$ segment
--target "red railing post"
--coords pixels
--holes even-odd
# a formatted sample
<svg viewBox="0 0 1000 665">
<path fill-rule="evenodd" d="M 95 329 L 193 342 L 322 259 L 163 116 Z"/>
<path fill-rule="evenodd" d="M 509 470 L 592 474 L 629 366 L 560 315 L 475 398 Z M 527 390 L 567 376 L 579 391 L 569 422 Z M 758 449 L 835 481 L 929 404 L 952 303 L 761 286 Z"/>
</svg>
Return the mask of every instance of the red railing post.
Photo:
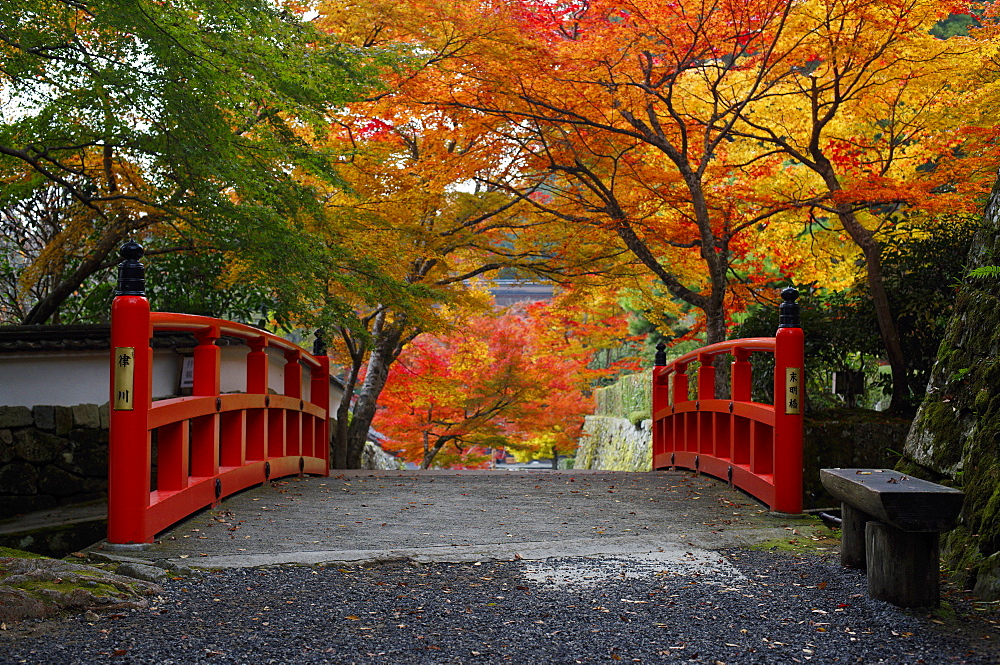
<svg viewBox="0 0 1000 665">
<path fill-rule="evenodd" d="M 247 341 L 251 351 L 247 354 L 246 367 L 246 390 L 248 394 L 268 395 L 268 375 L 269 365 L 268 356 L 265 350 L 268 344 L 266 337 L 261 336 Z M 248 460 L 262 460 L 266 458 L 268 428 L 267 424 L 268 412 L 266 408 L 247 410 L 246 421 L 246 455 Z"/>
<path fill-rule="evenodd" d="M 111 375 L 109 413 L 108 542 L 117 544 L 151 542 L 146 534 L 146 511 L 149 505 L 151 444 L 148 426 L 148 417 L 151 404 L 152 366 L 150 310 L 148 301 L 144 296 L 144 270 L 140 260 L 144 252 L 136 242 L 130 241 L 121 247 L 117 286 L 111 312 Z"/>
<path fill-rule="evenodd" d="M 699 400 L 715 399 L 715 368 L 713 362 L 713 357 L 707 354 L 702 354 L 697 357 L 700 364 L 697 375 L 697 394 Z"/>
<path fill-rule="evenodd" d="M 734 360 L 731 365 L 731 399 L 735 402 L 747 402 L 751 401 L 752 391 L 752 367 L 749 361 L 751 353 L 749 350 L 737 347 L 734 351 Z"/>
<path fill-rule="evenodd" d="M 289 350 L 284 352 L 284 357 L 286 361 L 284 368 L 284 394 L 289 397 L 298 398 L 302 398 L 302 369 L 300 363 L 301 353 L 296 350 Z"/>
<path fill-rule="evenodd" d="M 221 335 L 218 325 L 214 325 L 205 330 L 196 332 L 197 345 L 194 351 L 194 372 L 192 394 L 196 396 L 219 398 L 221 350 L 215 343 Z M 212 477 L 218 475 L 220 458 L 219 450 L 220 446 L 219 415 L 215 414 L 200 416 L 192 419 L 191 430 L 191 467 L 190 472 L 192 477 Z"/>
<path fill-rule="evenodd" d="M 194 348 L 194 372 L 192 394 L 198 396 L 218 396 L 220 388 L 220 376 L 221 350 L 215 343 L 221 335 L 218 325 L 214 325 L 205 330 L 194 333 L 199 344 Z"/>
<path fill-rule="evenodd" d="M 670 434 L 671 443 L 670 448 L 671 453 L 688 450 L 694 429 L 690 426 L 690 419 L 683 415 L 671 419 L 672 430 Z M 676 407 L 685 402 L 689 402 L 689 379 L 686 363 L 676 363 L 673 376 L 672 397 L 671 404 Z M 674 457 L 672 453 L 671 458 L 671 467 L 674 467 Z"/>
<path fill-rule="evenodd" d="M 687 436 L 695 438 L 693 450 L 700 453 L 695 462 L 696 470 L 700 471 L 700 454 L 714 454 L 715 446 L 714 438 L 715 434 L 714 421 L 714 413 L 700 410 L 703 401 L 715 399 L 715 378 L 716 372 L 713 362 L 713 356 L 708 354 L 698 354 L 699 367 L 697 373 L 697 398 L 696 407 L 699 411 L 693 416 L 695 432 L 687 432 Z"/>
<path fill-rule="evenodd" d="M 652 371 L 652 445 L 653 469 L 657 469 L 656 462 L 658 456 L 664 454 L 666 445 L 664 427 L 666 421 L 658 415 L 663 409 L 669 405 L 669 387 L 668 382 L 669 374 L 665 372 L 666 359 L 665 344 L 661 342 L 656 345 L 657 350 L 654 359 L 654 367 Z"/>
<path fill-rule="evenodd" d="M 302 368 L 300 363 L 301 353 L 297 350 L 287 350 L 284 355 L 286 362 L 284 366 L 284 396 L 299 399 L 303 398 L 302 391 Z M 302 429 L 302 423 L 303 417 L 301 412 L 285 411 L 285 455 L 292 456 L 301 455 Z"/>
<path fill-rule="evenodd" d="M 267 338 L 262 336 L 247 341 L 250 351 L 247 356 L 246 372 L 247 394 L 268 394 L 269 360 L 265 349 L 268 345 Z"/>
<path fill-rule="evenodd" d="M 672 396 L 672 404 L 675 405 L 689 400 L 689 394 L 687 368 L 687 364 L 677 363 L 675 367 Z"/>
<path fill-rule="evenodd" d="M 798 514 L 802 511 L 803 441 L 804 386 L 804 338 L 799 319 L 799 307 L 795 300 L 799 293 L 790 287 L 783 290 L 781 295 L 784 301 L 780 307 L 779 328 L 775 336 L 774 404 L 775 412 L 774 441 L 774 477 L 775 499 L 772 509 L 777 512 Z"/>
<path fill-rule="evenodd" d="M 323 418 L 317 420 L 315 428 L 313 456 L 323 458 L 326 462 L 326 468 L 329 468 L 330 451 L 329 432 L 330 404 L 330 359 L 325 355 L 320 355 L 316 357 L 320 367 L 312 369 L 310 389 L 310 401 L 323 409 L 325 414 Z"/>
</svg>

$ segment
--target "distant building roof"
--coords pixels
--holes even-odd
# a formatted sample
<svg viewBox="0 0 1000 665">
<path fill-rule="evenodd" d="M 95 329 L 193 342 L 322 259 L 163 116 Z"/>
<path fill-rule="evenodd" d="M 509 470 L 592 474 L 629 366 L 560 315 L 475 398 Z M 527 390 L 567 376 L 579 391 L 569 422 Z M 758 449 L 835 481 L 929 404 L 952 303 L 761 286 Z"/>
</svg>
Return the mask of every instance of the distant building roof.
<svg viewBox="0 0 1000 665">
<path fill-rule="evenodd" d="M 516 280 L 495 280 L 490 287 L 490 291 L 497 305 L 503 307 L 519 302 L 534 302 L 551 300 L 554 293 L 553 284 L 537 282 L 528 282 Z"/>
<path fill-rule="evenodd" d="M 0 353 L 50 352 L 65 351 L 102 351 L 110 349 L 110 324 L 79 324 L 77 325 L 38 325 L 0 326 Z M 183 348 L 196 346 L 197 342 L 193 334 L 168 331 L 155 333 L 151 344 L 152 348 Z M 243 340 L 233 337 L 224 337 L 217 341 L 220 346 L 243 345 Z"/>
</svg>

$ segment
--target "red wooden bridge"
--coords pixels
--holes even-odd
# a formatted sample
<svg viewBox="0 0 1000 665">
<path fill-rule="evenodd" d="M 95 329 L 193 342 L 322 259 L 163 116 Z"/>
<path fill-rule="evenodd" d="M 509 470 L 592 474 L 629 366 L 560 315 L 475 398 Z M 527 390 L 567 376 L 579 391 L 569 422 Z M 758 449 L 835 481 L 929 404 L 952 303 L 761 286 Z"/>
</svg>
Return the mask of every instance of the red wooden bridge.
<svg viewBox="0 0 1000 665">
<path fill-rule="evenodd" d="M 802 428 L 804 389 L 803 333 L 799 324 L 797 291 L 790 288 L 783 291 L 779 328 L 775 337 L 739 339 L 713 344 L 683 355 L 667 364 L 662 347 L 658 354 L 653 376 L 653 469 L 680 467 L 695 470 L 726 480 L 761 500 L 775 512 L 798 513 L 802 511 Z M 773 404 L 754 402 L 752 396 L 751 353 L 765 353 L 774 355 Z M 729 398 L 719 398 L 717 394 L 715 358 L 723 354 L 732 356 Z M 698 363 L 695 387 L 689 386 L 689 369 Z"/>
<path fill-rule="evenodd" d="M 152 312 L 145 297 L 141 247 L 132 241 L 123 247 L 118 286 L 112 308 L 108 537 L 110 543 L 146 543 L 173 524 L 231 494 L 278 477 L 299 474 L 329 475 L 330 365 L 326 355 L 312 354 L 266 331 L 232 321 L 182 314 Z M 803 347 L 794 290 L 785 290 L 781 326 L 774 338 L 741 339 L 707 346 L 666 364 L 661 347 L 653 377 L 653 468 L 683 467 L 719 477 L 759 498 L 777 512 L 799 513 L 802 505 L 802 391 Z M 149 342 L 156 332 L 190 333 L 195 340 L 191 395 L 153 401 L 153 354 Z M 775 358 L 774 389 L 776 405 L 752 401 L 750 353 L 773 353 Z M 222 392 L 219 339 L 240 341 L 245 381 L 238 389 Z M 714 359 L 721 354 L 733 355 L 730 398 L 716 397 Z M 282 358 L 280 392 L 273 389 L 269 374 L 274 357 Z M 698 362 L 696 388 L 691 392 L 687 371 Z"/>
<path fill-rule="evenodd" d="M 112 308 L 108 536 L 109 543 L 150 543 L 155 534 L 198 510 L 218 503 L 223 497 L 274 478 L 302 473 L 329 475 L 328 423 L 330 403 L 329 358 L 308 353 L 298 346 L 265 331 L 234 322 L 192 315 L 151 312 L 144 290 L 141 246 L 130 242 L 123 247 L 118 286 Z M 190 332 L 198 342 L 193 353 L 193 384 L 190 396 L 152 401 L 153 357 L 150 340 L 156 331 Z M 245 343 L 245 390 L 235 393 L 220 393 L 220 347 L 215 343 L 224 336 Z M 269 349 L 283 357 L 283 394 L 272 394 L 269 378 Z M 154 476 L 153 440 L 156 448 Z"/>
</svg>

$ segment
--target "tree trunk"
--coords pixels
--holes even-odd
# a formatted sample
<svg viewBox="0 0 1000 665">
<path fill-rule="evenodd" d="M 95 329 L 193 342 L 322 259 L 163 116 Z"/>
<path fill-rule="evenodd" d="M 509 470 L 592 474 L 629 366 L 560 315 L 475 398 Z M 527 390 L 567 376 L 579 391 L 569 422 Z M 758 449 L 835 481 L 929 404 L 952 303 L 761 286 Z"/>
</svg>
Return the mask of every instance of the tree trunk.
<svg viewBox="0 0 1000 665">
<path fill-rule="evenodd" d="M 446 443 L 454 438 L 454 436 L 447 435 L 445 436 L 440 436 L 435 443 L 425 454 L 421 464 L 421 470 L 427 470 L 430 466 L 436 456 Z"/>
<path fill-rule="evenodd" d="M 855 222 L 861 231 L 857 236 L 849 231 L 857 244 L 862 248 L 865 258 L 868 284 L 876 314 L 881 338 L 891 370 L 892 380 L 892 394 L 889 408 L 889 412 L 897 412 L 905 409 L 910 391 L 905 359 L 882 274 L 880 248 L 868 230 Z"/>
<path fill-rule="evenodd" d="M 701 310 L 705 317 L 706 344 L 711 344 L 726 340 L 728 334 L 725 307 L 725 295 L 728 288 L 728 254 L 725 252 L 715 253 L 715 238 L 709 233 L 702 233 L 702 242 L 711 244 L 711 252 L 701 252 L 708 269 L 712 286 L 709 296 L 688 289 L 668 270 L 664 267 L 642 239 L 638 237 L 629 225 L 620 220 L 615 230 L 628 249 L 648 268 L 660 279 L 670 293 L 676 298 Z M 714 364 L 716 368 L 716 396 L 721 399 L 728 397 L 729 365 L 726 355 L 716 357 Z"/>
<path fill-rule="evenodd" d="M 331 455 L 332 467 L 338 469 L 346 469 L 348 457 L 348 440 L 351 405 L 354 395 L 361 363 L 361 357 L 359 353 L 352 361 L 352 366 L 345 387 L 343 396 L 337 411 L 336 420 L 331 443 L 332 448 Z"/>
<path fill-rule="evenodd" d="M 706 344 L 712 344 L 726 340 L 728 335 L 725 311 L 723 301 L 724 289 L 720 297 L 709 298 L 709 303 L 705 310 L 706 322 Z M 715 398 L 720 399 L 728 399 L 730 390 L 731 357 L 727 354 L 719 354 L 713 360 L 713 365 L 715 369 Z"/>
<path fill-rule="evenodd" d="M 866 267 L 867 281 L 878 323 L 881 340 L 892 375 L 892 393 L 889 411 L 897 412 L 906 408 L 909 391 L 909 384 L 904 353 L 884 282 L 881 264 L 881 247 L 872 233 L 862 225 L 848 203 L 837 203 L 836 208 L 839 221 L 857 246 L 862 250 Z M 818 169 L 831 194 L 835 194 L 842 189 L 830 162 L 824 159 L 818 159 Z"/>
<path fill-rule="evenodd" d="M 406 320 L 387 321 L 387 315 L 384 311 L 378 315 L 372 330 L 373 343 L 367 366 L 365 378 L 352 409 L 352 417 L 347 431 L 345 468 L 360 469 L 364 447 L 376 412 L 378 399 L 387 380 L 390 367 L 401 351 L 400 344 Z"/>
<path fill-rule="evenodd" d="M 87 255 L 72 273 L 51 289 L 49 293 L 35 304 L 23 319 L 23 325 L 43 324 L 53 316 L 65 299 L 74 293 L 83 283 L 86 279 L 102 268 L 105 262 L 122 242 L 128 234 L 127 230 L 115 231 L 110 230 Z"/>
</svg>

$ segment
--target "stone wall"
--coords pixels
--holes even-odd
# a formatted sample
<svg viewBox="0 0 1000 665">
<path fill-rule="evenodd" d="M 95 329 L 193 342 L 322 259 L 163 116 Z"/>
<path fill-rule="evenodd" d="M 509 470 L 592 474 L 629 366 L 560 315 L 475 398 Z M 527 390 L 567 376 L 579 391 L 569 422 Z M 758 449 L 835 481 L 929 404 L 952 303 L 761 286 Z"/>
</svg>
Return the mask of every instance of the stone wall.
<svg viewBox="0 0 1000 665">
<path fill-rule="evenodd" d="M 883 413 L 861 409 L 844 409 L 813 414 L 805 418 L 803 435 L 804 491 L 804 508 L 836 508 L 840 503 L 827 494 L 820 481 L 819 471 L 823 468 L 893 468 L 899 461 L 910 426 L 910 421 Z"/>
<path fill-rule="evenodd" d="M 582 436 L 577 449 L 574 468 L 627 471 L 649 471 L 652 467 L 652 449 L 651 420 L 644 420 L 637 426 L 626 419 L 607 416 L 586 416 Z"/>
<path fill-rule="evenodd" d="M 55 506 L 98 499 L 105 496 L 107 487 L 108 405 L 82 404 L 73 407 L 59 406 L 0 406 L 0 518 L 51 508 Z"/>
<path fill-rule="evenodd" d="M 0 519 L 58 506 L 85 502 L 106 497 L 108 454 L 108 405 L 82 404 L 73 407 L 59 406 L 0 406 Z M 363 462 L 366 469 L 398 469 L 403 467 L 396 458 L 370 443 L 366 446 Z"/>
<path fill-rule="evenodd" d="M 957 292 L 952 316 L 940 346 L 924 400 L 918 412 L 906 444 L 907 463 L 899 467 L 906 472 L 961 489 L 966 495 L 958 526 L 941 538 L 942 558 L 960 583 L 985 600 L 1000 600 L 1000 389 L 1000 280 L 988 274 L 1000 271 L 1000 186 L 998 177 L 968 259 L 969 268 L 987 270 L 986 276 L 967 278 Z"/>
<path fill-rule="evenodd" d="M 378 446 L 368 440 L 363 451 L 361 468 L 368 470 L 396 470 L 403 469 L 404 465 L 399 459 L 387 453 Z"/>
<path fill-rule="evenodd" d="M 622 376 L 612 385 L 599 388 L 594 391 L 596 404 L 595 415 L 625 418 L 636 424 L 651 417 L 652 389 L 652 369 L 634 374 Z"/>
</svg>

